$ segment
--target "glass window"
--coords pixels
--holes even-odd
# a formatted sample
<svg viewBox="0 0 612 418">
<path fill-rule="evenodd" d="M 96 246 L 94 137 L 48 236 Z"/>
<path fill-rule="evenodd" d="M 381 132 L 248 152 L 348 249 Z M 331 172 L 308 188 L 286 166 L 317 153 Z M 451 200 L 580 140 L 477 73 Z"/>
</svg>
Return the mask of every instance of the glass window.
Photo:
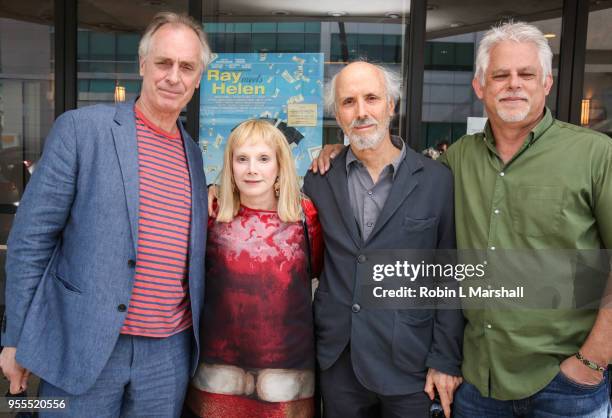
<svg viewBox="0 0 612 418">
<path fill-rule="evenodd" d="M 15 213 L 25 187 L 41 154 L 44 140 L 50 129 L 54 119 L 54 99 L 53 20 L 53 1 L 38 1 L 36 15 L 30 15 L 15 2 L 3 2 L 0 8 L 0 264 L 4 265 L 7 239 Z M 0 292 L 4 287 L 5 273 L 3 267 L 0 271 Z M 0 295 L 0 306 L 4 305 L 4 291 Z M 25 53 L 33 50 L 37 53 Z"/>
<path fill-rule="evenodd" d="M 171 3 L 149 1 L 126 3 L 121 7 L 106 8 L 102 14 L 94 2 L 79 1 L 78 8 L 79 15 L 77 76 L 78 80 L 78 107 L 102 103 L 115 103 L 116 97 L 115 92 L 125 88 L 125 100 L 131 100 L 139 94 L 141 81 L 139 76 L 138 55 L 137 49 L 141 34 L 156 13 L 163 10 L 185 13 L 188 8 L 188 0 L 179 0 Z"/>
<path fill-rule="evenodd" d="M 277 48 L 275 52 L 304 52 L 305 48 L 304 35 L 303 33 L 288 33 L 278 37 Z"/>
<path fill-rule="evenodd" d="M 495 24 L 511 19 L 530 22 L 542 30 L 548 39 L 554 54 L 553 63 L 553 76 L 555 83 L 545 103 L 555 114 L 556 107 L 556 87 L 561 26 L 562 0 L 548 2 L 544 7 L 529 3 L 518 3 L 510 10 L 501 7 L 492 6 L 490 2 L 482 0 L 469 0 L 459 4 L 446 0 L 429 3 L 426 23 L 427 39 L 425 47 L 425 66 L 422 117 L 422 135 L 419 148 L 435 147 L 442 142 L 454 142 L 467 132 L 467 117 L 486 117 L 484 109 L 473 91 L 471 84 L 475 71 L 474 62 L 478 43 L 488 28 Z"/>
<path fill-rule="evenodd" d="M 612 40 L 609 29 L 609 23 L 612 19 L 612 1 L 598 2 L 592 4 L 588 22 L 587 42 L 583 94 L 581 110 L 581 124 L 592 129 L 605 133 L 612 138 Z"/>
<path fill-rule="evenodd" d="M 202 16 L 204 27 L 216 58 L 204 75 L 201 91 L 200 112 L 200 141 L 208 178 L 214 180 L 221 163 L 221 154 L 230 128 L 245 119 L 264 116 L 278 118 L 297 129 L 307 139 L 291 144 L 299 175 L 304 174 L 306 165 L 317 153 L 322 144 L 344 142 L 344 137 L 334 118 L 323 111 L 323 87 L 347 62 L 363 59 L 389 67 L 405 78 L 402 62 L 409 7 L 409 2 L 402 3 L 392 16 L 388 16 L 389 2 L 375 0 L 365 4 L 351 5 L 351 10 L 338 11 L 333 1 L 328 5 L 319 2 L 303 5 L 274 1 L 250 6 L 248 12 L 237 3 L 219 2 L 220 10 L 215 14 Z M 221 80 L 221 71 L 244 75 L 247 79 L 242 85 L 229 79 Z M 391 132 L 398 135 L 405 116 L 401 114 L 392 119 Z M 268 89 L 258 97 L 252 93 L 252 84 Z M 303 119 L 297 122 L 289 114 L 296 111 Z M 313 119 L 306 119 L 307 112 L 312 112 Z M 398 112 L 402 109 L 401 103 L 396 103 Z M 244 22 L 251 22 L 248 30 Z M 207 10 L 204 0 L 202 10 Z"/>
<path fill-rule="evenodd" d="M 220 2 L 220 9 L 217 14 L 203 16 L 204 27 L 212 49 L 216 53 L 322 53 L 324 58 L 324 77 L 327 81 L 347 62 L 361 58 L 389 66 L 400 73 L 403 78 L 402 61 L 404 42 L 404 31 L 409 5 L 404 3 L 392 6 L 398 9 L 392 17 L 384 15 L 389 11 L 390 3 L 377 0 L 366 6 L 362 6 L 348 13 L 338 12 L 331 6 L 314 4 L 299 12 L 291 10 L 284 2 L 269 3 L 259 7 L 250 15 L 242 10 L 239 5 L 228 2 Z M 323 135 L 323 143 L 334 143 L 344 140 L 333 117 L 326 116 L 324 120 Z M 396 117 L 393 122 L 392 131 L 399 133 L 399 121 L 402 117 Z M 209 130 L 200 128 L 201 135 Z M 250 24 L 242 23 L 249 20 Z M 342 15 L 330 18 L 336 14 Z"/>
<path fill-rule="evenodd" d="M 226 1 L 218 3 L 219 10 L 201 17 L 216 59 L 204 75 L 201 91 L 199 141 L 203 152 L 208 179 L 214 179 L 220 166 L 220 157 L 230 127 L 247 118 L 266 116 L 278 118 L 297 129 L 307 139 L 292 146 L 299 174 L 304 173 L 304 161 L 310 162 L 322 144 L 344 142 L 344 137 L 334 118 L 323 111 L 323 87 L 348 62 L 359 59 L 382 64 L 398 72 L 401 78 L 405 78 L 402 62 L 404 54 L 405 33 L 408 27 L 409 2 L 375 0 L 370 2 L 351 5 L 351 10 L 337 11 L 338 2 L 323 3 L 295 4 L 279 1 L 256 3 L 246 7 L 244 3 Z M 243 74 L 247 79 L 243 84 L 221 79 L 221 71 Z M 296 112 L 313 112 L 315 119 L 303 119 L 299 123 L 290 118 L 290 110 L 300 107 Z M 394 134 L 401 134 L 400 123 L 404 118 L 402 114 L 392 119 L 391 130 Z M 259 97 L 248 97 L 253 85 L 269 88 Z M 202 8 L 206 12 L 208 2 L 202 1 Z M 265 106 L 260 103 L 270 103 L 275 96 L 274 104 Z M 396 103 L 398 112 L 402 109 L 401 103 Z M 307 113 L 299 113 L 305 118 Z"/>
</svg>

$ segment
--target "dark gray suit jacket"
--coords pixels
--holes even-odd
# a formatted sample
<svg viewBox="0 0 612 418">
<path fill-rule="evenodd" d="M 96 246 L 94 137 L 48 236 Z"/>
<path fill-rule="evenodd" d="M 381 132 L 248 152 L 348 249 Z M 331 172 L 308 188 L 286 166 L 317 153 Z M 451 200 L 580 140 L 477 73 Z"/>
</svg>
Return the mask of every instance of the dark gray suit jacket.
<svg viewBox="0 0 612 418">
<path fill-rule="evenodd" d="M 323 272 L 314 302 L 318 362 L 323 370 L 332 366 L 349 343 L 353 367 L 357 378 L 366 388 L 383 395 L 399 395 L 422 391 L 427 368 L 433 368 L 454 375 L 460 375 L 463 328 L 463 318 L 460 310 L 371 309 L 363 307 L 356 313 L 352 306 L 360 303 L 360 291 L 355 284 L 362 264 L 359 256 L 371 250 L 392 249 L 416 249 L 455 248 L 455 241 L 452 175 L 447 168 L 408 149 L 404 160 L 399 166 L 388 198 L 368 239 L 363 243 L 350 204 L 347 184 L 346 149 L 333 161 L 330 170 L 324 175 L 308 173 L 304 181 L 304 191 L 316 204 L 323 230 L 325 247 Z"/>
</svg>

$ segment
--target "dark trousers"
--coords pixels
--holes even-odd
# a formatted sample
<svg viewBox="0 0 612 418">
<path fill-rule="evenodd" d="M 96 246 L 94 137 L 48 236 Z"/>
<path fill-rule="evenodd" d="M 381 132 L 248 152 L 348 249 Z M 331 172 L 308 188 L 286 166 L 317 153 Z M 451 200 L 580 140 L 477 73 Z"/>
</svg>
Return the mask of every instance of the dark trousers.
<svg viewBox="0 0 612 418">
<path fill-rule="evenodd" d="M 359 382 L 352 367 L 349 348 L 347 348 L 329 369 L 321 371 L 320 375 L 321 389 L 323 401 L 323 418 L 425 418 L 429 417 L 431 402 L 424 392 L 393 396 L 382 395 L 367 389 Z"/>
</svg>

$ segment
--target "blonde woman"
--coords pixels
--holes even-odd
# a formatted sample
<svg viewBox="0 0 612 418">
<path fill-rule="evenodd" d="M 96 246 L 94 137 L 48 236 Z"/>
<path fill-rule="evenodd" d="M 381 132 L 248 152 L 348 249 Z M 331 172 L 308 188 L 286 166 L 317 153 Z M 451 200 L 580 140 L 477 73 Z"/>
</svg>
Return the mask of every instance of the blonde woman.
<svg viewBox="0 0 612 418">
<path fill-rule="evenodd" d="M 201 417 L 267 417 L 312 417 L 314 413 L 314 340 L 311 304 L 311 278 L 319 274 L 322 252 L 322 239 L 316 212 L 312 203 L 301 196 L 292 155 L 283 133 L 268 121 L 259 119 L 242 122 L 229 136 L 224 155 L 216 214 L 209 222 L 207 253 L 205 309 L 203 318 L 200 365 L 191 385 L 187 403 L 192 412 Z"/>
</svg>

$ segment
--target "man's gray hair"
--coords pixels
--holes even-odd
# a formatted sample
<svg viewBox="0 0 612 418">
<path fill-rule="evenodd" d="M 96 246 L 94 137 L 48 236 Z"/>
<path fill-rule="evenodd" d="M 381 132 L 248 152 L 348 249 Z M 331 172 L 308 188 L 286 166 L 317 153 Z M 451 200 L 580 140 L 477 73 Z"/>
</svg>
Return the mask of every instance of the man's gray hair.
<svg viewBox="0 0 612 418">
<path fill-rule="evenodd" d="M 552 75 L 552 62 L 553 54 L 546 38 L 538 28 L 524 22 L 509 22 L 498 26 L 495 26 L 486 32 L 479 45 L 476 58 L 476 69 L 475 76 L 483 86 L 485 82 L 485 74 L 490 61 L 490 50 L 497 44 L 504 41 L 512 41 L 520 43 L 526 43 L 531 42 L 537 47 L 539 59 L 543 71 L 542 82 L 543 84 L 547 76 Z"/>
<path fill-rule="evenodd" d="M 152 37 L 156 31 L 166 24 L 177 25 L 182 25 L 193 30 L 198 37 L 201 45 L 201 53 L 202 71 L 209 64 L 212 58 L 210 49 L 204 32 L 201 25 L 188 15 L 171 12 L 160 12 L 155 15 L 147 27 L 139 43 L 138 52 L 140 58 L 143 59 L 149 53 Z"/>
<path fill-rule="evenodd" d="M 395 71 L 380 65 L 369 63 L 378 69 L 382 73 L 385 85 L 386 94 L 388 103 L 392 100 L 397 103 L 400 97 L 401 91 L 401 76 Z M 335 116 L 336 104 L 336 92 L 335 86 L 337 77 L 339 73 L 338 71 L 332 78 L 326 87 L 324 102 L 326 112 L 331 116 Z M 355 62 L 362 62 L 366 63 L 367 62 L 362 60 L 351 62 L 351 64 Z"/>
</svg>

